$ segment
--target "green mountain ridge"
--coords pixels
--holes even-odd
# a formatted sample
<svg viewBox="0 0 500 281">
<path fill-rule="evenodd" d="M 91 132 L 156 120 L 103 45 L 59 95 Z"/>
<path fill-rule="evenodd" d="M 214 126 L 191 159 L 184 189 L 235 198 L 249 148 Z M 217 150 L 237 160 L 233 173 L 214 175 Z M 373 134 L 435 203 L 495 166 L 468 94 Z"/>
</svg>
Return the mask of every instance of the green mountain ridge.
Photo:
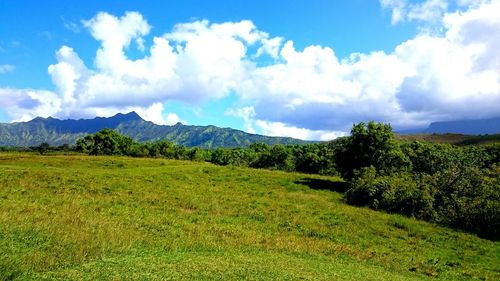
<svg viewBox="0 0 500 281">
<path fill-rule="evenodd" d="M 135 112 L 124 114 L 118 114 L 109 118 L 97 117 L 93 119 L 63 120 L 50 117 L 46 118 L 38 117 L 28 122 L 0 123 L 0 146 L 21 147 L 36 146 L 43 142 L 56 146 L 66 144 L 75 144 L 76 140 L 88 134 L 95 133 L 104 128 L 112 129 L 141 142 L 161 140 L 169 140 L 176 144 L 191 147 L 209 148 L 226 147 L 245 147 L 256 142 L 266 143 L 270 145 L 279 144 L 304 144 L 312 142 L 286 137 L 273 137 L 247 133 L 242 131 L 230 128 L 220 128 L 212 125 L 206 126 L 198 126 L 184 125 L 180 123 L 171 126 L 167 125 L 159 125 L 143 119 Z"/>
</svg>

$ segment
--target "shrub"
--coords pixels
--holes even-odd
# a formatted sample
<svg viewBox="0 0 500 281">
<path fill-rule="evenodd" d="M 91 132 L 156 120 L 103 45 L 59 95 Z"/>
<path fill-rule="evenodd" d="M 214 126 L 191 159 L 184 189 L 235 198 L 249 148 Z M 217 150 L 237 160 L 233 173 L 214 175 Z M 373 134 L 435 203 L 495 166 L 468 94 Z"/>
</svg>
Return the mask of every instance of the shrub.
<svg viewBox="0 0 500 281">
<path fill-rule="evenodd" d="M 355 173 L 351 186 L 346 195 L 348 203 L 368 206 L 374 209 L 380 209 L 428 220 L 476 233 L 482 236 L 496 240 L 500 238 L 500 167 L 494 164 L 491 169 L 482 171 L 475 167 L 452 167 L 438 172 L 433 175 L 421 174 L 412 174 L 408 172 L 400 172 L 389 175 L 380 175 L 373 166 L 364 168 Z"/>
<path fill-rule="evenodd" d="M 432 216 L 433 200 L 433 194 L 432 189 L 425 185 L 421 185 L 419 181 L 415 179 L 413 175 L 407 172 L 401 172 L 390 175 L 377 176 L 377 171 L 372 165 L 371 167 L 363 168 L 356 174 L 346 195 L 348 203 L 359 205 L 366 205 L 376 209 L 382 209 L 391 212 L 399 213 L 420 218 L 427 218 Z"/>
</svg>

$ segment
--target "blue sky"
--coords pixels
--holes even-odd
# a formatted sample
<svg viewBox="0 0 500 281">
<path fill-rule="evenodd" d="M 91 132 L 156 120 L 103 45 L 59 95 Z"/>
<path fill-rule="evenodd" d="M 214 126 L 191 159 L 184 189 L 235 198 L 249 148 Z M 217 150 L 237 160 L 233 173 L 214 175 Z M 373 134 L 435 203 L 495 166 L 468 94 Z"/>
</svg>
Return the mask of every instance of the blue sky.
<svg viewBox="0 0 500 281">
<path fill-rule="evenodd" d="M 25 121 L 36 115 L 51 115 L 61 118 L 85 118 L 138 108 L 139 114 L 155 122 L 168 124 L 177 121 L 195 125 L 214 125 L 273 135 L 287 135 L 311 139 L 327 139 L 343 133 L 355 122 L 370 120 L 390 122 L 399 129 L 421 127 L 432 121 L 474 117 L 479 109 L 481 117 L 488 117 L 500 112 L 499 108 L 490 104 L 499 100 L 498 80 L 500 70 L 496 64 L 485 64 L 484 60 L 497 61 L 499 56 L 488 50 L 499 44 L 487 34 L 494 32 L 498 16 L 486 11 L 498 9 L 498 1 L 395 0 L 307 1 L 174 1 L 22 1 L 6 0 L 0 2 L 0 122 Z M 166 38 L 164 50 L 174 57 L 170 63 L 152 58 L 153 47 L 161 45 L 154 38 Z M 485 36 L 456 37 L 472 28 L 468 22 L 478 18 L 484 19 L 482 29 Z M 471 54 L 470 46 L 480 43 L 487 47 L 480 53 Z M 443 85 L 459 80 L 465 83 L 445 90 Z M 122 46 L 106 48 L 121 38 L 125 41 Z M 113 86 L 125 89 L 121 93 L 105 91 Z M 209 64 L 219 64 L 229 70 L 220 72 Z M 275 37 L 273 51 L 264 48 Z M 149 58 L 142 69 L 138 60 Z M 113 58 L 123 59 L 123 65 L 113 62 Z M 106 28 L 116 22 L 116 31 Z M 75 58 L 84 64 L 85 68 L 78 67 Z M 159 79 L 151 79 L 145 75 L 158 75 Z M 225 24 L 227 28 L 222 31 L 216 26 Z M 123 70 L 126 65 L 130 65 L 130 71 Z M 477 84 L 485 87 L 474 90 Z M 104 81 L 104 86 L 95 81 Z"/>
</svg>

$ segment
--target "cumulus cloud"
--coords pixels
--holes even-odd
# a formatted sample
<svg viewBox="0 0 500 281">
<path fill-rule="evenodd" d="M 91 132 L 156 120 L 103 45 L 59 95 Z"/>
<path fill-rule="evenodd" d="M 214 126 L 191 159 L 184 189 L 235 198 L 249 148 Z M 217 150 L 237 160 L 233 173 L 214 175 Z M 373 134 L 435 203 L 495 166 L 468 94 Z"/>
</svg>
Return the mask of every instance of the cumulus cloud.
<svg viewBox="0 0 500 281">
<path fill-rule="evenodd" d="M 0 67 L 0 74 L 12 72 L 15 70 L 15 66 L 10 64 L 1 64 Z"/>
<path fill-rule="evenodd" d="M 151 105 L 150 107 L 146 108 L 134 107 L 130 107 L 128 111 L 133 111 L 137 112 L 140 116 L 146 120 L 153 122 L 160 125 L 173 125 L 179 122 L 187 125 L 187 122 L 181 119 L 178 115 L 174 113 L 170 113 L 164 114 L 164 107 L 162 103 L 158 102 Z"/>
<path fill-rule="evenodd" d="M 112 112 L 123 111 L 133 108 L 144 118 L 162 124 L 185 121 L 172 113 L 161 116 L 159 110 L 161 103 L 169 99 L 175 99 L 195 104 L 213 98 L 220 98 L 235 90 L 243 78 L 250 62 L 246 60 L 248 46 L 258 43 L 263 53 L 275 54 L 276 45 L 280 41 L 269 37 L 267 33 L 258 31 L 251 21 L 247 21 L 212 24 L 205 20 L 176 25 L 170 33 L 153 37 L 151 46 L 147 51 L 144 37 L 149 34 L 151 27 L 143 16 L 136 12 L 128 12 L 120 18 L 106 13 L 100 13 L 90 20 L 82 22 L 84 26 L 101 45 L 95 54 L 95 68 L 88 68 L 72 47 L 62 46 L 56 53 L 57 63 L 50 65 L 48 70 L 63 104 L 62 110 L 56 113 L 61 117 L 90 117 L 97 114 L 108 115 Z M 146 54 L 143 58 L 132 60 L 125 54 L 132 44 L 136 44 L 138 49 Z"/>
<path fill-rule="evenodd" d="M 14 122 L 30 121 L 34 116 L 47 117 L 52 116 L 60 110 L 61 102 L 57 95 L 53 92 L 40 90 L 32 90 L 28 89 L 24 90 L 4 88 L 0 88 L 0 108 L 6 108 L 5 114 Z"/>
<path fill-rule="evenodd" d="M 299 128 L 292 126 L 279 122 L 273 122 L 262 120 L 256 120 L 257 126 L 261 128 L 264 135 L 273 136 L 286 136 L 306 140 L 318 140 L 325 141 L 332 140 L 341 136 L 347 135 L 342 131 L 313 130 L 311 130 L 304 128 Z"/>
<path fill-rule="evenodd" d="M 251 106 L 246 106 L 246 107 L 235 109 L 228 109 L 225 114 L 242 118 L 244 122 L 244 127 L 247 132 L 251 133 L 255 133 L 258 131 L 254 128 L 259 128 L 262 134 L 270 136 L 286 136 L 306 140 L 331 140 L 346 134 L 342 131 L 312 130 L 305 128 L 299 128 L 280 122 L 275 122 L 256 119 L 255 107 Z"/>
<path fill-rule="evenodd" d="M 173 113 L 166 113 L 163 102 L 174 99 L 197 105 L 211 99 L 219 99 L 230 94 L 236 95 L 246 107 L 227 109 L 226 114 L 242 118 L 246 131 L 274 135 L 282 135 L 308 139 L 329 139 L 349 130 L 353 123 L 371 120 L 389 122 L 398 129 L 426 126 L 431 121 L 478 117 L 492 117 L 500 113 L 500 37 L 494 35 L 500 33 L 500 0 L 478 1 L 458 0 L 453 4 L 461 9 L 449 12 L 450 1 L 432 0 L 413 2 L 402 0 L 381 0 L 381 6 L 392 9 L 392 19 L 394 23 L 406 21 L 431 22 L 439 28 L 439 32 L 421 32 L 413 38 L 400 44 L 391 52 L 354 53 L 341 59 L 331 47 L 313 45 L 297 50 L 293 41 L 280 37 L 272 37 L 247 20 L 236 22 L 212 23 L 202 20 L 178 24 L 169 33 L 150 37 L 151 27 L 143 16 L 135 11 L 119 17 L 102 12 L 82 24 L 100 44 L 93 64 L 90 68 L 71 46 L 62 46 L 56 53 L 56 63 L 49 66 L 48 71 L 56 88 L 54 92 L 30 90 L 3 89 L 0 93 L 0 105 L 11 104 L 8 115 L 14 120 L 24 120 L 32 116 L 49 114 L 58 117 L 72 118 L 102 116 L 134 110 L 146 119 L 161 124 L 186 123 Z M 132 47 L 144 55 L 137 59 L 131 59 L 127 54 Z M 265 64 L 259 64 L 261 57 L 267 55 Z"/>
<path fill-rule="evenodd" d="M 349 58 L 339 59 L 329 47 L 311 46 L 296 51 L 291 41 L 285 43 L 281 50 L 278 63 L 254 70 L 251 77 L 242 85 L 241 92 L 248 98 L 256 97 L 255 118 L 294 127 L 316 130 L 348 130 L 353 122 L 372 120 L 389 122 L 399 129 L 424 126 L 433 121 L 466 118 L 492 117 L 500 113 L 500 67 L 498 51 L 500 47 L 499 37 L 491 35 L 500 33 L 500 15 L 494 11 L 500 11 L 500 1 L 486 1 L 481 5 L 472 7 L 468 10 L 444 14 L 442 21 L 444 30 L 443 34 L 434 35 L 424 32 L 398 46 L 391 53 L 377 52 L 366 54 L 352 54 Z"/>
</svg>

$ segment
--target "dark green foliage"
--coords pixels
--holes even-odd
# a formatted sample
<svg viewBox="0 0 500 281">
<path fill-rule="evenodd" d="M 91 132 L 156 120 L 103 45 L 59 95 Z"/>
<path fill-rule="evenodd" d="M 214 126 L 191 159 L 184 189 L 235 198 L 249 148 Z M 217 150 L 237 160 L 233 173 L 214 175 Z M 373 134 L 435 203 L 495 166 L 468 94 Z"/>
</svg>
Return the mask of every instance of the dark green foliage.
<svg viewBox="0 0 500 281">
<path fill-rule="evenodd" d="M 381 209 L 423 219 L 431 219 L 433 216 L 433 196 L 434 190 L 414 178 L 413 174 L 406 172 L 399 172 L 392 175 L 378 176 L 375 168 L 372 166 L 360 169 L 356 174 L 350 188 L 346 194 L 348 203 L 359 205 L 367 205 L 375 209 Z"/>
<path fill-rule="evenodd" d="M 163 141 L 139 143 L 135 141 L 131 138 L 123 135 L 113 130 L 107 129 L 103 129 L 95 134 L 87 136 L 78 140 L 75 149 L 77 151 L 87 153 L 91 155 L 123 155 L 137 157 L 162 157 L 172 159 L 200 161 L 205 160 L 205 154 L 201 149 L 197 148 L 188 149 L 184 146 L 179 146 L 167 141 Z"/>
<path fill-rule="evenodd" d="M 46 142 L 41 143 L 38 147 L 35 148 L 36 152 L 37 151 L 42 155 L 49 151 L 50 147 L 50 145 Z"/>
<path fill-rule="evenodd" d="M 496 163 L 500 163 L 500 144 L 496 143 L 498 144 L 495 144 L 484 147 L 485 154 L 488 156 L 486 163 L 489 167 L 490 166 Z"/>
<path fill-rule="evenodd" d="M 223 148 L 219 148 L 214 151 L 211 154 L 210 162 L 211 162 L 218 165 L 228 165 L 229 163 L 229 155 L 228 150 L 222 149 Z"/>
<path fill-rule="evenodd" d="M 258 158 L 252 163 L 250 163 L 252 167 L 261 168 L 273 168 L 281 170 L 290 171 L 294 171 L 295 169 L 294 157 L 292 154 L 292 150 L 290 147 L 286 147 L 282 145 L 275 145 L 273 147 L 261 150 L 260 152 L 254 152 L 258 154 Z"/>
<path fill-rule="evenodd" d="M 498 166 L 498 148 L 493 146 L 487 147 L 460 147 L 448 145 L 425 143 L 416 141 L 399 145 L 392 143 L 387 135 L 389 128 L 380 126 L 368 125 L 368 129 L 364 128 L 364 124 L 354 126 L 352 136 L 348 137 L 338 155 L 345 157 L 346 166 L 340 166 L 345 176 L 352 175 L 351 186 L 346 195 L 348 202 L 352 204 L 365 205 L 378 209 L 399 213 L 470 231 L 491 239 L 500 239 L 500 170 Z M 351 170 L 346 170 L 348 166 Z"/>
<path fill-rule="evenodd" d="M 436 190 L 435 203 L 434 207 L 437 213 L 436 221 L 444 224 L 474 232 L 486 237 L 500 240 L 500 170 L 497 165 L 488 170 L 481 170 L 475 167 L 451 168 L 437 173 L 432 179 L 432 184 Z"/>
<path fill-rule="evenodd" d="M 74 147 L 72 147 L 67 144 L 65 144 L 55 147 L 46 142 L 42 142 L 40 145 L 27 148 L 21 147 L 0 147 L 0 151 L 15 151 L 19 152 L 28 151 L 38 152 L 41 155 L 48 154 L 46 153 L 53 152 L 69 152 L 74 150 Z"/>
<path fill-rule="evenodd" d="M 92 155 L 132 155 L 138 153 L 138 152 L 134 146 L 135 142 L 130 138 L 126 136 L 120 134 L 115 131 L 108 129 L 103 129 L 97 133 L 78 140 L 75 148 L 77 151 L 84 152 L 88 153 Z"/>
<path fill-rule="evenodd" d="M 377 176 L 377 172 L 374 167 L 364 168 L 356 174 L 346 195 L 349 203 L 359 205 L 366 205 L 376 209 L 381 209 L 435 222 L 473 232 L 487 238 L 500 239 L 500 170 L 497 165 L 489 169 L 482 171 L 475 167 L 450 168 L 431 175 L 402 172 L 384 176 Z"/>
<path fill-rule="evenodd" d="M 349 179 L 353 177 L 355 171 L 365 167 L 373 166 L 381 173 L 388 173 L 400 170 L 407 170 L 411 164 L 408 158 L 401 151 L 394 138 L 391 126 L 387 124 L 369 122 L 368 124 L 360 123 L 353 126 L 350 137 L 344 139 L 342 144 L 337 147 L 338 150 L 336 155 L 338 166 L 344 178 Z"/>
<path fill-rule="evenodd" d="M 194 161 L 205 161 L 206 158 L 204 150 L 203 150 L 199 148 L 192 148 L 187 152 L 187 156 L 189 160 Z"/>
<path fill-rule="evenodd" d="M 315 174 L 332 175 L 338 175 L 335 162 L 335 152 L 334 148 L 330 145 L 312 145 L 298 145 L 294 146 L 294 154 L 298 156 L 296 156 L 296 170 L 300 172 Z"/>
</svg>

